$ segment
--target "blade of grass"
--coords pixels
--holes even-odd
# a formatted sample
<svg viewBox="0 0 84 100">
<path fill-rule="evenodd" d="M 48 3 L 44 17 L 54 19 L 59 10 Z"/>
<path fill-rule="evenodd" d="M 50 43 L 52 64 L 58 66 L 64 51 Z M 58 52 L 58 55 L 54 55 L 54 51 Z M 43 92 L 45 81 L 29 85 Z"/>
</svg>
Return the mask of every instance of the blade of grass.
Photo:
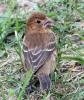
<svg viewBox="0 0 84 100">
<path fill-rule="evenodd" d="M 84 64 L 84 58 L 79 56 L 67 56 L 63 55 L 62 58 L 62 59 L 73 60 L 79 61 L 81 64 Z"/>
<path fill-rule="evenodd" d="M 21 91 L 19 93 L 18 99 L 16 100 L 22 100 L 22 97 L 26 87 L 29 83 L 30 80 L 32 76 L 32 69 L 31 69 L 27 71 L 25 76 L 23 80 L 23 85 Z"/>
</svg>

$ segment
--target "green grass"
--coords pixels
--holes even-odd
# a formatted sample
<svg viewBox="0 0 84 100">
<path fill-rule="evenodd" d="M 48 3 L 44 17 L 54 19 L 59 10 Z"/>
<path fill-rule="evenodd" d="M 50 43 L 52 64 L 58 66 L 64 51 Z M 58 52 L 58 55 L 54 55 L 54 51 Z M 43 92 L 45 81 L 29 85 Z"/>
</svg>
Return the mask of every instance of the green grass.
<svg viewBox="0 0 84 100">
<path fill-rule="evenodd" d="M 16 100 L 22 100 L 22 96 L 24 95 L 25 91 L 25 89 L 29 83 L 30 80 L 32 76 L 32 69 L 28 70 L 30 71 L 27 71 L 25 76 L 22 82 L 23 84 L 23 85 L 20 91 L 19 92 L 18 99 Z"/>
</svg>

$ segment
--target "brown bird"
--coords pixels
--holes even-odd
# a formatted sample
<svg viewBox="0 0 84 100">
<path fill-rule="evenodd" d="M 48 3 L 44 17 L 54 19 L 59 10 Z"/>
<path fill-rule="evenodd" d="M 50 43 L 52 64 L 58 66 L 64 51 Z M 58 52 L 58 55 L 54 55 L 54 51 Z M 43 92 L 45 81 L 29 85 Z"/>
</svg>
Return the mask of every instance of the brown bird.
<svg viewBox="0 0 84 100">
<path fill-rule="evenodd" d="M 48 26 L 51 26 L 53 22 L 52 20 L 48 18 L 45 14 L 38 12 L 34 12 L 30 17 L 27 22 L 26 29 L 26 33 L 23 39 L 23 47 L 24 55 L 25 65 L 25 69 L 29 70 L 28 69 L 32 66 L 32 68 L 34 75 L 38 78 L 40 83 L 40 87 L 42 91 L 45 90 L 46 90 L 50 89 L 51 85 L 51 81 L 49 75 L 54 71 L 55 67 L 55 57 L 56 53 L 55 44 L 55 33 L 51 31 L 50 27 Z"/>
</svg>

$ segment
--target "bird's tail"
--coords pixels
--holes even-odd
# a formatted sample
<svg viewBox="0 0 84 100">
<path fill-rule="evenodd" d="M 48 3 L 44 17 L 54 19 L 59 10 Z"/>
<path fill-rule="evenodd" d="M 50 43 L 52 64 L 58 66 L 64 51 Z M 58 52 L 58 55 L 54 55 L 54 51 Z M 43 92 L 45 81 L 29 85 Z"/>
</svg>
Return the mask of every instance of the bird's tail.
<svg viewBox="0 0 84 100">
<path fill-rule="evenodd" d="M 39 75 L 38 79 L 39 77 L 40 87 L 42 91 L 47 90 L 49 90 L 51 86 L 51 81 L 49 75 L 42 75 L 44 74 L 40 75 Z"/>
</svg>

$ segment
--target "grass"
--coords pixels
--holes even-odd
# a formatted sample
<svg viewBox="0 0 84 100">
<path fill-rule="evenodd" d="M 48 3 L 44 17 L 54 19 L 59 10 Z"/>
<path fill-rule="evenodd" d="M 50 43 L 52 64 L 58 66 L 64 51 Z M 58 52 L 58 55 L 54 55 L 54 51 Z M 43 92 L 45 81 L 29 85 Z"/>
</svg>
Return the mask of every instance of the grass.
<svg viewBox="0 0 84 100">
<path fill-rule="evenodd" d="M 32 76 L 32 70 L 31 68 L 28 72 L 27 70 L 25 77 L 22 82 L 23 84 L 22 88 L 18 96 L 18 99 L 16 100 L 22 100 L 22 96 L 24 95 L 25 91 L 25 89 L 29 83 L 30 80 Z"/>
<path fill-rule="evenodd" d="M 83 32 L 84 34 L 84 28 L 81 27 L 81 22 L 83 22 L 84 18 L 84 13 L 83 9 L 84 9 L 83 1 L 81 0 L 55 0 L 49 2 L 46 0 L 46 1 L 45 5 L 40 6 L 40 4 L 38 7 L 40 11 L 44 12 L 44 13 L 55 21 L 55 26 L 54 24 L 53 30 L 56 34 L 57 41 L 56 42 L 57 53 L 56 62 L 56 66 L 57 71 L 53 72 L 51 77 L 52 81 L 52 87 L 50 91 L 48 93 L 42 94 L 38 92 L 38 93 L 42 100 L 46 100 L 51 97 L 56 99 L 54 100 L 83 100 L 84 98 L 84 80 L 83 82 L 84 74 L 84 46 L 79 42 L 84 41 L 84 37 Z M 18 100 L 22 100 L 25 89 L 28 84 L 30 77 L 31 79 L 32 72 L 30 71 L 27 72 L 25 78 L 25 74 L 22 70 L 23 66 L 22 47 L 23 49 L 22 43 L 22 39 L 25 32 L 25 26 L 26 18 L 28 17 L 28 13 L 26 13 L 22 15 L 19 10 L 16 10 L 16 2 L 13 0 L 7 0 L 7 2 L 5 2 L 8 6 L 7 10 L 4 14 L 0 16 L 0 97 L 4 100 L 6 100 L 12 96 L 14 98 L 15 96 Z M 72 37 L 75 33 L 80 38 L 79 41 L 73 42 Z M 14 9 L 16 11 L 16 15 L 12 17 Z M 34 93 L 29 96 L 33 95 L 37 95 Z"/>
</svg>

